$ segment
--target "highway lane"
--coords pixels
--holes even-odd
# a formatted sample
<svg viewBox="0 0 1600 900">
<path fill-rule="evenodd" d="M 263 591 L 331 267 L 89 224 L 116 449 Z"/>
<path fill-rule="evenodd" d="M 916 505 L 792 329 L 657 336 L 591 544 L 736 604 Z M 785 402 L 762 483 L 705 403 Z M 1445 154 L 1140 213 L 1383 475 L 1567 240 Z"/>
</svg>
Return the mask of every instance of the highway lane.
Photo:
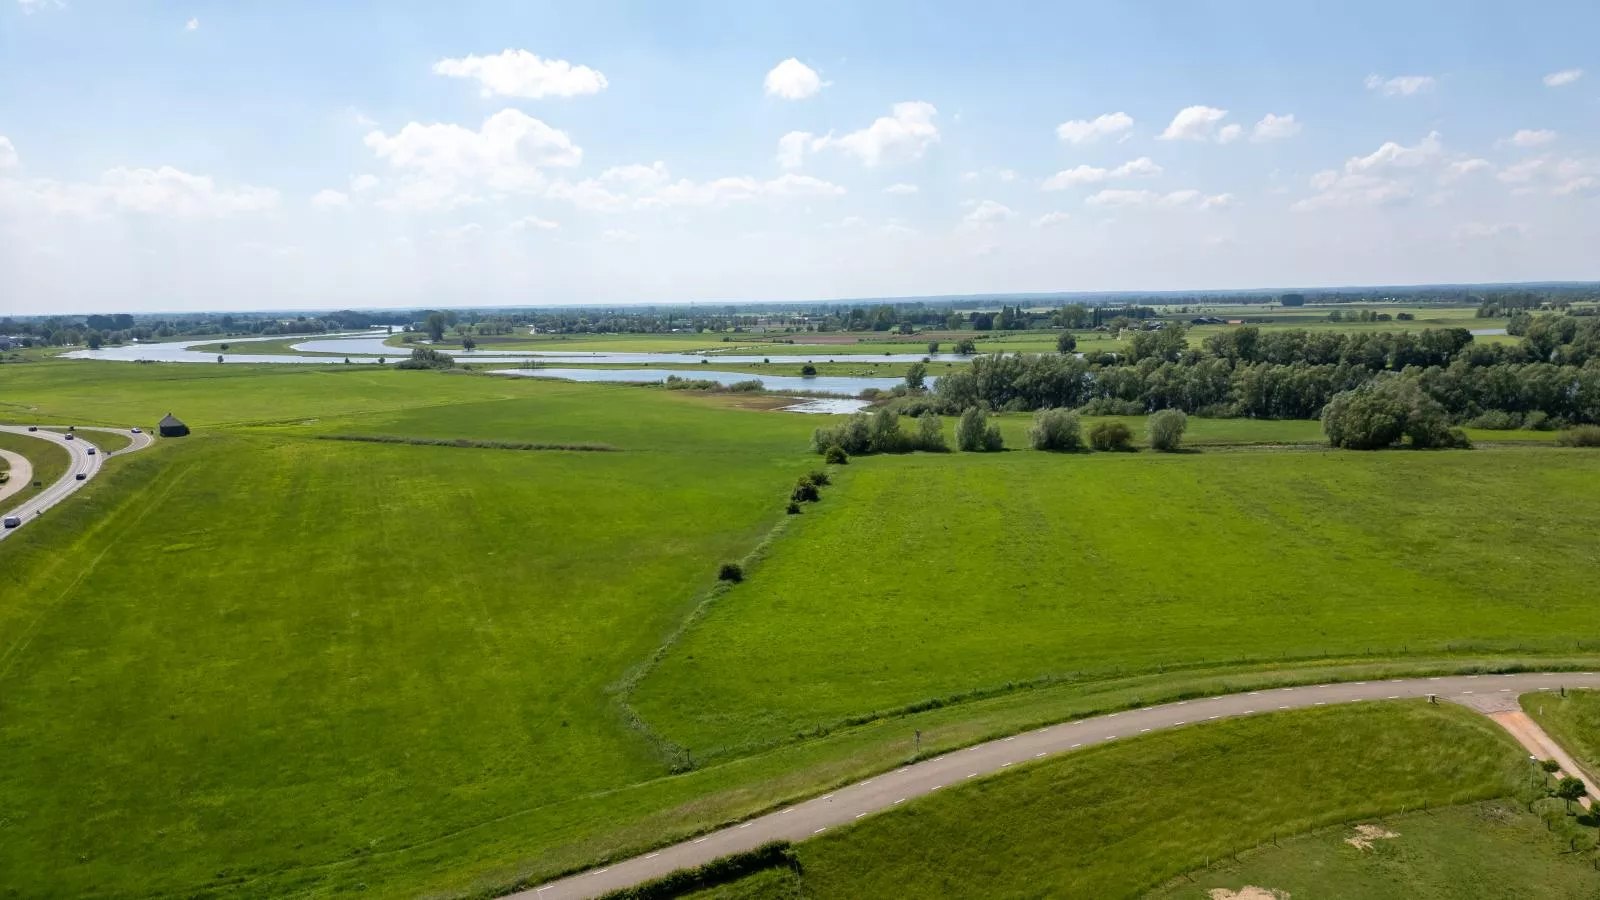
<svg viewBox="0 0 1600 900">
<path fill-rule="evenodd" d="M 1473 700 L 1484 695 L 1506 695 L 1502 703 L 1521 693 L 1572 688 L 1600 689 L 1600 676 L 1595 673 L 1520 673 L 1508 675 L 1456 676 L 1353 682 L 1263 690 L 1173 703 L 1071 721 L 977 745 L 888 772 L 836 790 L 825 795 L 643 855 L 564 878 L 514 895 L 523 900 L 569 900 L 595 897 L 778 840 L 801 841 L 945 788 L 1077 749 L 1176 727 L 1191 727 L 1221 719 L 1320 706 L 1434 696 L 1480 708 Z"/>
<path fill-rule="evenodd" d="M 133 444 L 113 455 L 120 455 L 149 447 L 153 441 L 148 433 L 133 434 L 119 429 L 103 428 L 81 428 L 74 432 L 74 439 L 68 440 L 65 434 L 41 428 L 36 431 L 29 431 L 28 426 L 0 425 L 0 430 L 54 443 L 66 449 L 70 459 L 68 469 L 62 478 L 44 488 L 15 507 L 0 511 L 0 515 L 21 517 L 23 526 L 9 529 L 0 529 L 0 541 L 36 520 L 39 516 L 87 485 L 99 472 L 107 455 L 84 434 L 93 431 L 125 433 L 134 439 Z M 76 478 L 79 473 L 86 477 L 81 481 Z M 96 451 L 91 455 L 90 448 Z"/>
</svg>

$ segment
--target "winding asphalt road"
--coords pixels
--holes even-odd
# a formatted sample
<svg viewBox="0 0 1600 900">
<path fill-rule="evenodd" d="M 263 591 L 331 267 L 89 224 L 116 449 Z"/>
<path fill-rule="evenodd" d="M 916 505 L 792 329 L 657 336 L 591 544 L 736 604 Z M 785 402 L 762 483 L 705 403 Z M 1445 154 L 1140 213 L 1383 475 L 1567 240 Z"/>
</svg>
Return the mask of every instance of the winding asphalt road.
<svg viewBox="0 0 1600 900">
<path fill-rule="evenodd" d="M 6 461 L 9 478 L 7 482 L 0 485 L 0 504 L 11 496 L 24 490 L 30 486 L 32 478 L 32 465 L 28 458 L 12 451 L 0 449 L 0 457 Z"/>
<path fill-rule="evenodd" d="M 33 521 L 40 515 L 88 484 L 100 471 L 103 460 L 109 455 L 85 438 L 85 433 L 94 431 L 126 434 L 134 440 L 128 447 L 115 454 L 120 455 L 146 448 L 154 442 L 148 433 L 133 434 L 120 429 L 81 426 L 75 431 L 73 440 L 68 440 L 64 434 L 42 428 L 37 431 L 29 431 L 28 426 L 0 425 L 0 430 L 56 443 L 68 451 L 70 459 L 68 469 L 61 479 L 46 487 L 14 508 L 0 511 L 0 515 L 21 517 L 23 526 L 9 529 L 0 529 L 0 541 Z M 81 482 L 75 477 L 80 473 L 86 476 Z M 94 448 L 96 453 L 89 453 L 89 448 Z"/>
<path fill-rule="evenodd" d="M 1171 728 L 1195 725 L 1218 719 L 1337 704 L 1435 696 L 1485 711 L 1513 706 L 1517 694 L 1566 688 L 1600 688 L 1600 673 L 1520 673 L 1507 675 L 1457 676 L 1354 682 L 1264 690 L 1161 705 L 1068 722 L 974 746 L 911 765 L 838 789 L 832 793 L 628 860 L 562 879 L 513 895 L 524 900 L 564 900 L 595 897 L 778 840 L 800 841 L 948 787 L 1071 750 Z"/>
</svg>

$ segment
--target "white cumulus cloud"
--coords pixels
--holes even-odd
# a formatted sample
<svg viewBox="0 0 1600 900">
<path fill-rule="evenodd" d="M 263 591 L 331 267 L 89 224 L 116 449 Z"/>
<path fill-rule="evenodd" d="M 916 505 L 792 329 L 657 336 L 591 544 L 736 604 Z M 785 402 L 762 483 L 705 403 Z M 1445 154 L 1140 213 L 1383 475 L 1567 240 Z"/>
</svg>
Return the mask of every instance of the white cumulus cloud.
<svg viewBox="0 0 1600 900">
<path fill-rule="evenodd" d="M 1262 142 L 1290 138 L 1300 133 L 1301 127 L 1292 113 L 1281 116 L 1269 113 L 1256 123 L 1250 139 L 1255 142 Z"/>
<path fill-rule="evenodd" d="M 14 146 L 9 139 L 4 136 L 0 136 L 0 169 L 17 166 L 20 160 Z"/>
<path fill-rule="evenodd" d="M 43 214 L 100 217 L 116 213 L 130 213 L 183 218 L 208 218 L 265 211 L 277 207 L 280 195 L 275 190 L 245 185 L 228 188 L 218 186 L 210 176 L 194 175 L 166 165 L 157 169 L 120 167 L 106 171 L 96 182 L 62 182 L 45 179 L 0 182 L 0 204 Z"/>
<path fill-rule="evenodd" d="M 351 178 L 350 187 L 351 192 L 358 193 L 366 191 L 376 187 L 379 183 L 379 178 L 370 174 L 363 174 Z"/>
<path fill-rule="evenodd" d="M 1062 211 L 1052 211 L 1036 218 L 1032 223 L 1037 227 L 1050 227 L 1066 223 L 1071 219 L 1070 214 Z"/>
<path fill-rule="evenodd" d="M 1407 147 L 1395 142 L 1386 142 L 1371 154 L 1363 157 L 1354 157 L 1348 160 L 1345 167 L 1347 172 L 1356 173 L 1392 168 L 1405 168 L 1421 166 L 1434 161 L 1442 154 L 1443 149 L 1438 132 L 1431 132 L 1415 146 Z"/>
<path fill-rule="evenodd" d="M 816 95 L 824 85 L 817 72 L 794 57 L 781 62 L 768 72 L 764 81 L 766 95 L 789 100 L 805 99 Z"/>
<path fill-rule="evenodd" d="M 1180 110 L 1159 137 L 1163 140 L 1190 140 L 1203 141 L 1219 138 L 1218 127 L 1222 119 L 1229 115 L 1227 110 L 1201 105 L 1193 105 Z M 1236 129 L 1232 134 L 1237 137 L 1237 126 L 1228 126 Z"/>
<path fill-rule="evenodd" d="M 1085 198 L 1085 203 L 1092 206 L 1116 208 L 1127 207 L 1204 209 L 1224 207 L 1232 204 L 1235 200 L 1231 194 L 1207 195 L 1197 189 L 1183 189 L 1165 193 L 1143 190 L 1105 189 Z"/>
<path fill-rule="evenodd" d="M 1452 161 L 1445 165 L 1439 177 L 1440 182 L 1451 183 L 1461 179 L 1475 172 L 1488 170 L 1492 167 L 1488 160 L 1480 158 L 1471 158 Z"/>
<path fill-rule="evenodd" d="M 1571 84 L 1579 80 L 1584 75 L 1584 70 L 1580 68 L 1572 68 L 1545 75 L 1542 80 L 1545 85 L 1551 87 L 1558 87 Z"/>
<path fill-rule="evenodd" d="M 806 154 L 833 149 L 853 156 L 865 166 L 873 167 L 889 162 L 911 161 L 920 158 L 930 145 L 939 141 L 940 135 L 933 119 L 937 112 L 933 105 L 922 101 L 909 101 L 894 104 L 891 115 L 878 118 L 866 128 L 837 137 L 831 133 L 819 137 L 807 132 L 790 132 L 780 139 L 777 158 L 781 165 L 792 168 L 801 165 Z"/>
<path fill-rule="evenodd" d="M 608 85 L 603 73 L 582 65 L 575 66 L 564 60 L 546 60 L 525 50 L 508 49 L 497 55 L 487 56 L 470 55 L 465 57 L 442 59 L 433 66 L 433 73 L 447 77 L 472 78 L 480 82 L 482 96 L 504 96 L 537 99 L 548 96 L 569 97 L 599 93 Z"/>
<path fill-rule="evenodd" d="M 1555 140 L 1557 135 L 1556 131 L 1545 129 L 1520 129 L 1504 142 L 1519 147 L 1528 148 L 1542 146 Z"/>
<path fill-rule="evenodd" d="M 534 231 L 549 231 L 559 229 L 559 223 L 533 215 L 529 215 L 512 222 L 506 227 L 513 232 Z"/>
<path fill-rule="evenodd" d="M 628 209 L 643 210 L 683 207 L 721 207 L 735 202 L 769 199 L 779 200 L 800 197 L 831 197 L 846 194 L 845 188 L 815 177 L 790 173 L 768 180 L 744 176 L 731 176 L 702 181 L 671 177 L 665 163 L 659 161 L 649 165 L 637 164 L 614 167 L 603 172 L 598 179 L 586 179 L 575 184 L 560 181 L 553 183 L 545 193 L 549 198 L 569 201 L 579 208 L 599 212 L 614 212 Z"/>
<path fill-rule="evenodd" d="M 1091 120 L 1070 120 L 1059 125 L 1056 130 L 1059 139 L 1072 144 L 1080 144 L 1094 142 L 1106 137 L 1127 132 L 1134 124 L 1134 120 L 1124 112 L 1102 114 Z"/>
<path fill-rule="evenodd" d="M 1141 157 L 1111 169 L 1082 165 L 1059 172 L 1044 181 L 1041 187 L 1046 190 L 1063 190 L 1083 185 L 1097 183 L 1116 178 L 1141 177 L 1153 177 L 1161 175 L 1163 168 L 1148 157 Z"/>
<path fill-rule="evenodd" d="M 919 192 L 919 188 L 917 185 L 905 183 L 896 183 L 884 188 L 883 193 L 894 195 L 911 195 Z"/>
<path fill-rule="evenodd" d="M 1014 211 L 1004 205 L 992 200 L 985 200 L 974 205 L 970 212 L 964 218 L 965 222 L 974 225 L 988 225 L 997 223 L 1010 218 L 1014 215 Z"/>
<path fill-rule="evenodd" d="M 349 194 L 331 189 L 323 189 L 312 196 L 309 201 L 313 207 L 322 209 L 347 208 L 350 202 Z"/>
<path fill-rule="evenodd" d="M 1398 76 L 1387 78 L 1375 74 L 1367 76 L 1364 83 L 1367 88 L 1386 96 L 1411 96 L 1432 91 L 1436 85 L 1436 80 L 1433 76 L 1421 75 Z"/>
<path fill-rule="evenodd" d="M 365 137 L 364 144 L 407 178 L 384 205 L 393 208 L 450 208 L 479 200 L 473 191 L 482 188 L 497 192 L 526 193 L 541 191 L 547 183 L 543 168 L 576 166 L 582 159 L 582 150 L 562 131 L 511 108 L 490 116 L 477 131 L 454 124 L 423 124 L 413 121 L 391 135 L 375 130 Z"/>
</svg>

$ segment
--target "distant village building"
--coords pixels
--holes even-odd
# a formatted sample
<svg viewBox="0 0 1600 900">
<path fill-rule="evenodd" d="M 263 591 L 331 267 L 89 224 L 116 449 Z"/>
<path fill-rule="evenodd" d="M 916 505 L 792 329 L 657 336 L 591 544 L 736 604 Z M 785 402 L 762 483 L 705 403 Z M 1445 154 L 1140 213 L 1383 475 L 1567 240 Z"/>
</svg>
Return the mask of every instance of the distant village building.
<svg viewBox="0 0 1600 900">
<path fill-rule="evenodd" d="M 176 437 L 187 436 L 190 432 L 188 426 L 169 413 L 159 422 L 158 427 L 159 434 L 163 437 Z"/>
</svg>

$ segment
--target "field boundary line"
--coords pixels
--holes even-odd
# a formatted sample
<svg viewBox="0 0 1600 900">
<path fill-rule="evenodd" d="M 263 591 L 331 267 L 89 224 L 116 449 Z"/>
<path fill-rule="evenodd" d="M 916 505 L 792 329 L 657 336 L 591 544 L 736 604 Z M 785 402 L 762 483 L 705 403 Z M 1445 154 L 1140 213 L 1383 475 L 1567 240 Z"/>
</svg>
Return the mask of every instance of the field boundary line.
<svg viewBox="0 0 1600 900">
<path fill-rule="evenodd" d="M 719 581 L 701 594 L 686 614 L 646 658 L 628 669 L 619 679 L 604 689 L 611 696 L 628 727 L 640 733 L 655 746 L 675 772 L 694 769 L 689 750 L 664 737 L 651 726 L 631 703 L 631 695 L 638 685 L 706 614 L 714 603 L 735 588 L 734 582 Z M 784 515 L 778 519 L 762 538 L 739 562 L 742 571 L 748 574 L 756 569 L 779 537 L 786 531 L 792 516 Z"/>
</svg>

